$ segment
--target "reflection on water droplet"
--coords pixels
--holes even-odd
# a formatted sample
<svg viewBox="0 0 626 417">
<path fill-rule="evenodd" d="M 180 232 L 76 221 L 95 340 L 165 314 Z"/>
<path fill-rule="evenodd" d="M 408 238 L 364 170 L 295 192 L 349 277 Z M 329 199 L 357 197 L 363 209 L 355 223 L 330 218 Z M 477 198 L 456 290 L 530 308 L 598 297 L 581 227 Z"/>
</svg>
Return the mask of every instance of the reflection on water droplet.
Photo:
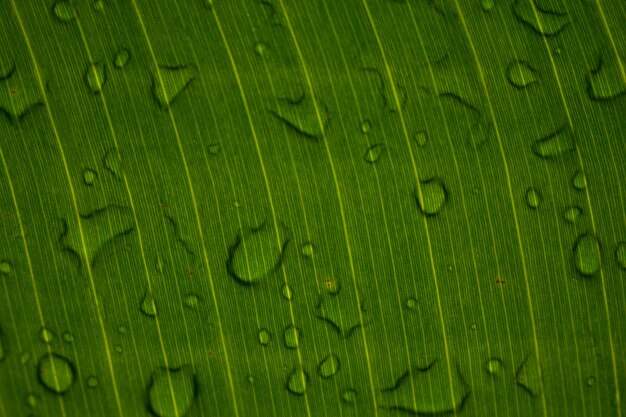
<svg viewBox="0 0 626 417">
<path fill-rule="evenodd" d="M 410 310 L 414 310 L 417 306 L 417 301 L 414 297 L 410 297 L 406 299 L 405 304 L 406 308 Z"/>
<path fill-rule="evenodd" d="M 142 313 L 149 317 L 156 317 L 157 311 L 156 303 L 152 294 L 146 293 L 144 297 L 141 302 L 140 308 Z"/>
<path fill-rule="evenodd" d="M 97 387 L 99 382 L 96 376 L 91 376 L 87 378 L 87 386 L 90 388 L 95 388 Z"/>
<path fill-rule="evenodd" d="M 74 340 L 74 336 L 70 333 L 69 332 L 65 332 L 62 337 L 63 337 L 63 340 L 67 343 L 72 343 Z"/>
<path fill-rule="evenodd" d="M 297 395 L 303 395 L 306 391 L 308 379 L 308 375 L 304 370 L 300 368 L 296 368 L 289 376 L 287 382 L 287 387 L 290 392 Z"/>
<path fill-rule="evenodd" d="M 87 168 L 83 170 L 83 180 L 84 184 L 90 186 L 94 184 L 97 178 L 97 172 L 94 170 Z"/>
<path fill-rule="evenodd" d="M 448 192 L 441 179 L 435 177 L 421 182 L 420 185 L 415 187 L 415 197 L 417 200 L 421 212 L 427 216 L 435 216 L 442 210 L 447 200 Z"/>
<path fill-rule="evenodd" d="M 507 79 L 512 86 L 519 89 L 523 89 L 536 82 L 537 80 L 536 75 L 536 71 L 528 62 L 517 60 L 510 63 L 507 67 L 506 71 L 506 75 Z"/>
<path fill-rule="evenodd" d="M 257 55 L 262 57 L 264 55 L 268 48 L 268 45 L 263 42 L 257 42 L 254 46 L 254 51 Z"/>
<path fill-rule="evenodd" d="M 541 201 L 541 196 L 539 192 L 534 188 L 533 189 L 532 187 L 527 189 L 525 196 L 526 202 L 528 206 L 529 207 L 535 209 L 540 205 Z"/>
<path fill-rule="evenodd" d="M 354 403 L 356 400 L 357 394 L 355 390 L 353 389 L 347 389 L 341 394 L 341 398 L 343 402 L 350 404 Z"/>
<path fill-rule="evenodd" d="M 416 143 L 421 147 L 423 147 L 427 144 L 428 140 L 428 136 L 426 131 L 425 130 L 421 130 L 414 133 L 413 138 Z"/>
<path fill-rule="evenodd" d="M 591 376 L 587 378 L 586 383 L 588 387 L 593 387 L 595 385 L 596 379 L 595 377 Z"/>
<path fill-rule="evenodd" d="M 41 340 L 45 343 L 50 343 L 54 340 L 55 336 L 55 334 L 47 328 L 43 327 L 40 331 L 39 335 Z"/>
<path fill-rule="evenodd" d="M 579 237 L 574 248 L 574 260 L 576 268 L 583 276 L 591 276 L 595 274 L 600 270 L 601 264 L 601 250 L 600 243 L 594 235 L 588 233 Z"/>
<path fill-rule="evenodd" d="M 199 303 L 199 297 L 195 294 L 188 294 L 185 298 L 184 302 L 187 307 L 192 309 L 197 307 Z"/>
<path fill-rule="evenodd" d="M 321 377 L 326 379 L 331 377 L 335 375 L 339 370 L 340 364 L 338 357 L 334 354 L 330 354 L 319 363 L 318 368 L 318 372 Z"/>
<path fill-rule="evenodd" d="M 60 1 L 56 2 L 53 6 L 53 13 L 56 18 L 63 22 L 70 22 L 76 18 L 76 11 L 74 7 L 70 1 L 64 1 Z"/>
<path fill-rule="evenodd" d="M 281 289 L 281 293 L 284 298 L 288 300 L 292 300 L 293 294 L 293 293 L 289 285 L 285 283 L 282 287 Z"/>
<path fill-rule="evenodd" d="M 73 365 L 68 358 L 62 356 L 54 353 L 43 355 L 38 363 L 38 374 L 39 382 L 46 388 L 52 392 L 59 394 L 62 394 L 68 391 L 74 383 L 75 373 L 76 373 Z"/>
<path fill-rule="evenodd" d="M 493 375 L 497 374 L 501 371 L 502 367 L 502 362 L 500 359 L 496 358 L 492 358 L 487 361 L 486 365 L 486 369 L 489 374 Z"/>
<path fill-rule="evenodd" d="M 221 144 L 219 143 L 212 143 L 207 146 L 207 149 L 210 155 L 216 155 L 220 152 L 221 148 Z"/>
<path fill-rule="evenodd" d="M 12 265 L 9 261 L 5 260 L 1 261 L 0 262 L 0 274 L 7 275 L 12 271 Z"/>
<path fill-rule="evenodd" d="M 371 146 L 366 150 L 366 151 L 364 155 L 364 160 L 369 163 L 371 164 L 377 162 L 380 158 L 382 154 L 385 149 L 385 145 L 383 144 L 376 144 Z"/>
<path fill-rule="evenodd" d="M 182 417 L 188 412 L 197 394 L 198 385 L 195 374 L 190 365 L 184 365 L 179 368 L 159 368 L 152 373 L 150 383 L 147 388 L 148 394 L 148 403 L 151 411 L 156 415 L 160 417 Z"/>
<path fill-rule="evenodd" d="M 288 325 L 285 329 L 283 333 L 283 337 L 285 346 L 290 349 L 296 349 L 299 345 L 301 335 L 300 329 L 293 325 Z"/>
<path fill-rule="evenodd" d="M 626 270 L 626 242 L 619 242 L 616 247 L 615 252 L 615 257 L 617 261 L 618 265 L 622 270 Z"/>
<path fill-rule="evenodd" d="M 28 393 L 26 396 L 26 403 L 29 407 L 34 408 L 38 405 L 39 401 L 39 397 L 36 394 L 32 393 Z"/>
<path fill-rule="evenodd" d="M 577 171 L 573 177 L 572 179 L 572 183 L 575 189 L 579 190 L 583 190 L 586 188 L 587 184 L 586 177 L 582 171 Z"/>
<path fill-rule="evenodd" d="M 270 332 L 266 329 L 260 329 L 258 335 L 258 339 L 261 344 L 261 345 L 266 346 L 271 342 L 271 336 Z"/>
<path fill-rule="evenodd" d="M 114 59 L 114 64 L 115 68 L 119 69 L 123 69 L 128 63 L 130 61 L 131 55 L 129 50 L 124 48 L 118 51 Z"/>
<path fill-rule="evenodd" d="M 576 221 L 580 218 L 578 217 L 582 214 L 582 210 L 580 207 L 576 206 L 571 206 L 567 208 L 566 209 L 564 215 L 565 219 L 570 223 L 576 223 Z"/>
<path fill-rule="evenodd" d="M 362 121 L 361 124 L 360 128 L 362 133 L 366 134 L 367 133 L 371 130 L 372 125 L 370 120 L 365 119 L 365 120 Z"/>
<path fill-rule="evenodd" d="M 85 74 L 85 78 L 87 85 L 93 93 L 100 93 L 106 82 L 106 71 L 104 63 L 100 62 L 97 62 L 89 65 Z"/>
</svg>

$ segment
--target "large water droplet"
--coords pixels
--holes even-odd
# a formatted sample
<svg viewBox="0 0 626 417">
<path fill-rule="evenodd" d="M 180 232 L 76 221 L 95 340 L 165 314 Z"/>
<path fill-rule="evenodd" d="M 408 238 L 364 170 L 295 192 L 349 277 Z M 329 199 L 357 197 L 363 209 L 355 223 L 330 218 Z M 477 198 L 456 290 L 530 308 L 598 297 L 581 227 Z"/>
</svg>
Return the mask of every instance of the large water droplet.
<svg viewBox="0 0 626 417">
<path fill-rule="evenodd" d="M 314 98 L 302 93 L 301 97 L 295 99 L 287 98 L 278 98 L 275 107 L 269 111 L 272 115 L 283 122 L 289 127 L 298 133 L 311 140 L 319 140 L 324 134 L 330 120 L 329 112 L 325 104 L 318 98 Z"/>
<path fill-rule="evenodd" d="M 337 356 L 333 354 L 330 354 L 319 363 L 318 368 L 318 372 L 321 377 L 326 379 L 331 377 L 335 375 L 338 371 L 340 366 L 340 362 Z"/>
<path fill-rule="evenodd" d="M 503 365 L 502 366 L 502 361 L 498 358 L 492 358 L 487 361 L 486 365 L 486 369 L 489 374 L 492 375 L 498 374 L 501 370 Z"/>
<path fill-rule="evenodd" d="M 62 394 L 66 392 L 70 389 L 74 382 L 76 372 L 74 366 L 68 358 L 54 353 L 43 355 L 38 363 L 38 377 L 40 382 L 44 387 L 53 392 L 58 394 Z"/>
<path fill-rule="evenodd" d="M 128 63 L 129 62 L 131 57 L 130 52 L 128 49 L 123 48 L 117 52 L 116 56 L 115 56 L 113 64 L 114 64 L 115 68 L 119 69 L 123 69 Z"/>
<path fill-rule="evenodd" d="M 301 368 L 297 368 L 288 376 L 287 383 L 287 387 L 290 392 L 297 395 L 303 395 L 306 391 L 308 379 L 307 373 Z"/>
<path fill-rule="evenodd" d="M 195 374 L 188 364 L 178 368 L 160 368 L 153 372 L 151 376 L 151 381 L 147 388 L 149 405 L 151 411 L 159 417 L 182 417 L 188 412 L 197 394 L 198 384 Z"/>
<path fill-rule="evenodd" d="M 508 65 L 506 71 L 506 76 L 511 85 L 518 89 L 522 89 L 527 87 L 537 81 L 536 70 L 528 63 L 524 61 L 519 60 L 515 60 Z"/>
<path fill-rule="evenodd" d="M 619 242 L 616 247 L 615 252 L 615 257 L 619 267 L 623 270 L 626 270 L 626 242 Z"/>
<path fill-rule="evenodd" d="M 539 35 L 550 37 L 559 34 L 571 22 L 566 13 L 554 10 L 543 10 L 538 8 L 532 4 L 533 0 L 516 0 L 513 6 L 514 15 L 519 21 Z"/>
<path fill-rule="evenodd" d="M 177 98 L 191 83 L 195 78 L 197 70 L 195 66 L 185 65 L 179 66 L 159 66 L 159 73 L 153 73 L 152 92 L 158 104 L 163 108 L 169 108 Z"/>
<path fill-rule="evenodd" d="M 271 340 L 271 336 L 270 332 L 266 329 L 265 330 L 264 328 L 259 330 L 258 335 L 258 339 L 260 344 L 264 346 L 266 346 L 270 344 Z"/>
<path fill-rule="evenodd" d="M 571 206 L 565 209 L 564 215 L 565 219 L 570 223 L 576 223 L 582 213 L 582 209 L 580 207 L 576 206 Z"/>
<path fill-rule="evenodd" d="M 147 292 L 141 302 L 140 307 L 141 312 L 147 316 L 152 318 L 156 317 L 157 313 L 157 309 L 155 299 L 151 293 Z"/>
<path fill-rule="evenodd" d="M 371 164 L 377 162 L 380 158 L 385 149 L 385 145 L 383 144 L 374 144 L 367 149 L 364 155 L 364 160 L 369 163 Z"/>
<path fill-rule="evenodd" d="M 583 276 L 591 276 L 595 274 L 600 270 L 601 264 L 601 250 L 600 243 L 594 235 L 588 233 L 579 237 L 574 247 L 574 260 L 576 268 Z"/>
<path fill-rule="evenodd" d="M 69 22 L 74 20 L 77 16 L 76 11 L 71 1 L 67 1 L 63 0 L 64 1 L 59 1 L 54 4 L 52 8 L 52 12 L 57 19 L 63 22 Z"/>
<path fill-rule="evenodd" d="M 87 69 L 85 75 L 85 80 L 88 86 L 93 93 L 100 93 L 107 80 L 106 70 L 105 66 L 103 62 L 95 62 L 97 63 L 90 64 Z"/>
<path fill-rule="evenodd" d="M 298 348 L 300 342 L 301 336 L 301 330 L 293 325 L 289 325 L 284 329 L 283 336 L 285 346 L 290 349 L 294 349 Z"/>
<path fill-rule="evenodd" d="M 289 241 L 288 239 L 281 239 L 282 244 L 278 242 L 274 227 L 265 223 L 259 227 L 254 229 L 247 233 L 241 233 L 237 238 L 235 244 L 231 247 L 229 257 L 227 261 L 227 269 L 230 275 L 242 284 L 250 285 L 255 283 L 268 275 L 279 267 L 282 262 L 285 249 Z"/>
<path fill-rule="evenodd" d="M 539 192 L 534 188 L 533 189 L 532 187 L 527 189 L 525 196 L 526 202 L 528 206 L 529 207 L 533 209 L 537 209 L 541 202 L 541 196 Z"/>
<path fill-rule="evenodd" d="M 532 151 L 539 157 L 550 159 L 555 158 L 574 151 L 575 149 L 575 143 L 571 131 L 565 127 L 562 127 L 554 132 L 533 142 L 532 147 Z"/>
<path fill-rule="evenodd" d="M 446 188 L 441 179 L 436 177 L 423 181 L 421 181 L 419 186 L 416 186 L 415 191 L 415 197 L 421 212 L 427 216 L 435 216 L 441 211 L 447 201 L 448 193 Z"/>
<path fill-rule="evenodd" d="M 572 179 L 572 184 L 574 188 L 580 191 L 584 190 L 587 186 L 587 182 L 586 177 L 582 171 L 577 171 L 574 175 Z"/>
<path fill-rule="evenodd" d="M 531 395 L 535 397 L 541 393 L 542 382 L 541 381 L 541 368 L 535 356 L 530 354 L 518 368 L 515 378 L 517 384 L 526 390 Z"/>
</svg>

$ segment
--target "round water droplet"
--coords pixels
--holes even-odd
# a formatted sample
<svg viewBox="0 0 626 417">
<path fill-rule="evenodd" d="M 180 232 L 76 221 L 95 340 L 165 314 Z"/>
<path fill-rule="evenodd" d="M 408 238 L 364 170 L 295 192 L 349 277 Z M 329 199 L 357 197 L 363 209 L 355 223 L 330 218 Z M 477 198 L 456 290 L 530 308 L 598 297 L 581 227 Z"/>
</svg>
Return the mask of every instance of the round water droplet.
<svg viewBox="0 0 626 417">
<path fill-rule="evenodd" d="M 410 310 L 414 310 L 417 306 L 417 301 L 414 297 L 410 297 L 406 299 L 405 304 L 406 308 Z"/>
<path fill-rule="evenodd" d="M 567 208 L 566 209 L 564 215 L 565 219 L 570 223 L 576 223 L 580 216 L 582 212 L 582 208 L 575 206 L 571 206 Z"/>
<path fill-rule="evenodd" d="M 426 146 L 426 145 L 428 141 L 428 136 L 426 131 L 424 130 L 420 130 L 422 131 L 418 131 L 413 134 L 413 139 L 417 144 L 418 146 L 422 147 Z"/>
<path fill-rule="evenodd" d="M 157 311 L 156 303 L 151 293 L 146 293 L 141 303 L 140 308 L 141 312 L 145 315 L 149 317 L 156 317 Z"/>
<path fill-rule="evenodd" d="M 300 333 L 300 329 L 292 325 L 288 325 L 285 329 L 283 333 L 284 342 L 286 347 L 290 349 L 296 349 L 299 345 L 300 340 L 301 336 Z"/>
<path fill-rule="evenodd" d="M 572 179 L 572 183 L 575 189 L 580 190 L 578 191 L 583 190 L 585 189 L 587 184 L 586 177 L 582 171 L 577 171 L 574 175 Z"/>
<path fill-rule="evenodd" d="M 586 381 L 586 385 L 589 387 L 593 387 L 595 385 L 596 379 L 595 377 L 591 376 L 589 377 L 588 377 Z"/>
<path fill-rule="evenodd" d="M 377 162 L 381 158 L 382 154 L 385 149 L 385 145 L 383 144 L 374 144 L 367 149 L 364 155 L 364 160 L 369 163 L 371 164 Z"/>
<path fill-rule="evenodd" d="M 356 400 L 357 394 L 355 390 L 353 389 L 346 389 L 341 395 L 341 399 L 346 403 L 351 404 L 355 402 Z"/>
<path fill-rule="evenodd" d="M 492 10 L 494 6 L 494 0 L 481 0 L 481 6 L 483 10 L 488 11 Z"/>
<path fill-rule="evenodd" d="M 617 261 L 618 265 L 622 270 L 626 270 L 626 242 L 619 242 L 616 247 L 615 252 L 615 257 Z"/>
<path fill-rule="evenodd" d="M 7 275 L 11 272 L 12 268 L 12 264 L 8 261 L 6 260 L 2 260 L 4 261 L 0 261 L 0 274 Z"/>
<path fill-rule="evenodd" d="M 62 337 L 63 337 L 63 340 L 67 343 L 72 343 L 74 340 L 74 336 L 69 332 L 65 332 Z"/>
<path fill-rule="evenodd" d="M 199 302 L 199 297 L 195 294 L 190 294 L 186 296 L 185 301 L 185 305 L 190 308 L 195 308 L 198 306 Z"/>
<path fill-rule="evenodd" d="M 98 386 L 99 382 L 96 376 L 89 376 L 87 379 L 87 386 L 90 388 L 95 388 Z"/>
<path fill-rule="evenodd" d="M 118 51 L 115 57 L 113 63 L 116 69 L 122 69 L 127 65 L 130 60 L 131 56 L 130 51 L 127 49 L 123 48 Z"/>
<path fill-rule="evenodd" d="M 148 401 L 150 409 L 154 414 L 160 417 L 182 417 L 188 412 L 197 394 L 198 385 L 196 377 L 190 365 L 186 365 L 176 369 L 168 368 L 162 368 L 158 369 L 152 374 L 150 383 L 148 387 Z"/>
<path fill-rule="evenodd" d="M 500 359 L 496 358 L 492 358 L 487 361 L 486 365 L 486 369 L 489 374 L 493 375 L 497 374 L 501 371 L 502 367 L 502 362 Z"/>
<path fill-rule="evenodd" d="M 117 344 L 114 346 L 114 350 L 118 353 L 123 353 L 123 346 L 119 344 Z"/>
<path fill-rule="evenodd" d="M 258 335 L 258 339 L 261 344 L 261 345 L 266 346 L 271 342 L 271 336 L 270 332 L 266 329 L 260 329 Z"/>
<path fill-rule="evenodd" d="M 38 364 L 38 375 L 39 381 L 44 387 L 53 392 L 58 394 L 62 394 L 68 391 L 74 383 L 75 375 L 75 370 L 73 365 L 68 358 L 62 356 L 54 353 L 43 355 Z"/>
<path fill-rule="evenodd" d="M 40 331 L 39 335 L 41 340 L 45 343 L 50 343 L 54 340 L 55 336 L 55 334 L 47 328 L 43 327 Z"/>
<path fill-rule="evenodd" d="M 31 357 L 31 356 L 30 352 L 26 351 L 25 351 L 21 353 L 20 358 L 20 364 L 24 365 L 28 363 Z"/>
<path fill-rule="evenodd" d="M 83 170 L 83 180 L 84 184 L 89 186 L 93 185 L 96 181 L 98 176 L 96 171 L 92 169 L 87 168 Z"/>
<path fill-rule="evenodd" d="M 28 393 L 26 396 L 26 403 L 29 407 L 34 408 L 38 405 L 39 401 L 39 397 L 36 394 L 32 393 Z"/>
<path fill-rule="evenodd" d="M 293 293 L 291 289 L 288 284 L 284 283 L 281 289 L 281 293 L 284 298 L 288 300 L 292 300 L 293 296 Z"/>
<path fill-rule="evenodd" d="M 303 244 L 301 248 L 301 254 L 306 257 L 313 257 L 314 253 L 314 247 L 312 243 L 308 242 L 307 242 Z"/>
<path fill-rule="evenodd" d="M 542 199 L 540 194 L 535 188 L 531 187 L 527 189 L 525 196 L 526 202 L 529 208 L 536 209 L 540 204 Z"/>
<path fill-rule="evenodd" d="M 596 237 L 590 234 L 587 234 L 580 236 L 574 247 L 574 260 L 576 268 L 583 276 L 591 276 L 595 274 L 600 270 L 601 264 L 601 249 L 600 244 Z"/>
<path fill-rule="evenodd" d="M 330 354 L 319 363 L 318 368 L 318 372 L 321 377 L 326 379 L 331 377 L 335 375 L 339 370 L 340 364 L 338 357 L 334 354 Z"/>
<path fill-rule="evenodd" d="M 435 216 L 442 210 L 447 200 L 448 192 L 442 181 L 438 178 L 433 178 L 422 182 L 415 188 L 415 197 L 417 200 L 421 212 L 427 216 Z"/>
<path fill-rule="evenodd" d="M 257 55 L 262 57 L 264 55 L 268 48 L 268 45 L 263 42 L 256 42 L 254 46 L 254 51 Z"/>
<path fill-rule="evenodd" d="M 366 134 L 367 133 L 371 130 L 372 126 L 371 121 L 366 119 L 362 121 L 361 124 L 360 128 L 362 133 Z"/>
<path fill-rule="evenodd" d="M 522 61 L 517 60 L 508 65 L 506 71 L 506 75 L 509 82 L 515 87 L 519 89 L 525 88 L 537 81 L 536 71 L 529 63 Z"/>
<path fill-rule="evenodd" d="M 97 62 L 89 65 L 85 74 L 85 79 L 88 86 L 93 93 L 99 93 L 102 89 L 106 82 L 106 71 L 105 66 L 103 62 Z"/>
<path fill-rule="evenodd" d="M 55 17 L 61 21 L 66 22 L 70 22 L 76 18 L 76 11 L 74 7 L 70 1 L 57 1 L 53 6 L 53 13 Z"/>
<path fill-rule="evenodd" d="M 297 368 L 290 374 L 287 380 L 287 387 L 290 392 L 297 395 L 303 395 L 306 391 L 308 379 L 307 373 L 301 368 Z"/>
<path fill-rule="evenodd" d="M 208 145 L 207 149 L 210 155 L 216 155 L 220 152 L 221 148 L 221 144 L 217 143 L 213 143 Z"/>
</svg>

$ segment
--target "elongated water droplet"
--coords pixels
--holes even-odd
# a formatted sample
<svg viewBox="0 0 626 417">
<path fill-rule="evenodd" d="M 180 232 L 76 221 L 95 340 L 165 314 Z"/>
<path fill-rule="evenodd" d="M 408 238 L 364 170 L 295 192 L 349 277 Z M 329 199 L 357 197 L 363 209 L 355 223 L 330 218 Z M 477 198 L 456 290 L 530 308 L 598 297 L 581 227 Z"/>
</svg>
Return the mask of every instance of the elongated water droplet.
<svg viewBox="0 0 626 417">
<path fill-rule="evenodd" d="M 105 66 L 103 62 L 97 62 L 89 65 L 85 74 L 85 80 L 88 86 L 93 93 L 97 93 L 101 92 L 107 80 L 106 70 Z"/>
<path fill-rule="evenodd" d="M 582 171 L 577 171 L 573 177 L 572 179 L 572 183 L 575 189 L 579 190 L 583 190 L 587 187 L 587 182 L 586 177 Z"/>
<path fill-rule="evenodd" d="M 532 150 L 537 156 L 548 159 L 555 158 L 574 151 L 575 149 L 575 143 L 570 130 L 563 127 L 548 135 L 533 142 L 532 146 Z"/>
<path fill-rule="evenodd" d="M 447 190 L 441 179 L 436 177 L 423 181 L 421 181 L 419 187 L 415 187 L 415 197 L 417 200 L 418 205 L 422 213 L 427 216 L 434 216 L 440 213 L 447 200 L 448 194 Z"/>
<path fill-rule="evenodd" d="M 89 186 L 93 185 L 96 181 L 98 176 L 96 171 L 92 169 L 88 168 L 86 168 L 83 172 L 83 180 L 84 184 Z"/>
<path fill-rule="evenodd" d="M 600 270 L 601 264 L 601 249 L 600 244 L 596 237 L 588 233 L 579 237 L 574 247 L 574 260 L 577 271 L 585 276 L 591 276 L 595 274 Z"/>
<path fill-rule="evenodd" d="M 536 397 L 541 393 L 541 388 L 542 384 L 541 379 L 541 368 L 535 356 L 531 354 L 524 361 L 517 369 L 515 378 L 517 385 L 521 387 L 528 392 L 531 396 Z"/>
<path fill-rule="evenodd" d="M 511 85 L 519 89 L 523 89 L 536 82 L 537 80 L 536 74 L 536 70 L 528 63 L 524 61 L 517 60 L 510 63 L 507 67 L 506 72 L 506 76 Z"/>
<path fill-rule="evenodd" d="M 366 151 L 364 155 L 364 160 L 369 163 L 371 164 L 377 162 L 380 158 L 382 154 L 385 149 L 385 145 L 383 144 L 376 144 L 371 146 L 366 150 Z"/>
<path fill-rule="evenodd" d="M 113 63 L 116 69 L 122 69 L 127 65 L 130 60 L 131 56 L 130 51 L 127 49 L 123 48 L 118 51 L 115 57 Z"/>
<path fill-rule="evenodd" d="M 425 130 L 421 130 L 416 132 L 415 132 L 413 136 L 413 140 L 415 141 L 418 146 L 422 147 L 426 146 L 426 145 L 428 141 L 428 135 L 426 131 Z"/>
<path fill-rule="evenodd" d="M 287 300 L 292 300 L 293 296 L 293 293 L 291 287 L 286 283 L 284 283 L 281 289 L 281 293 L 283 297 Z"/>
<path fill-rule="evenodd" d="M 533 209 L 537 209 L 541 202 L 541 196 L 539 192 L 534 188 L 533 189 L 532 187 L 527 189 L 525 196 L 526 202 L 528 206 L 529 207 Z"/>
<path fill-rule="evenodd" d="M 617 261 L 618 265 L 622 270 L 626 270 L 626 242 L 619 242 L 616 247 L 615 252 L 615 257 Z"/>
<path fill-rule="evenodd" d="M 486 365 L 486 369 L 489 374 L 492 375 L 498 374 L 501 371 L 502 367 L 502 361 L 498 358 L 492 358 L 487 361 Z"/>
<path fill-rule="evenodd" d="M 76 17 L 76 11 L 74 7 L 70 1 L 59 1 L 54 4 L 52 10 L 55 17 L 59 20 L 63 22 L 68 22 L 73 21 Z"/>
<path fill-rule="evenodd" d="M 197 71 L 196 66 L 184 65 L 179 66 L 159 66 L 159 73 L 153 73 L 152 92 L 159 106 L 165 109 L 172 105 L 179 96 L 191 83 L 195 79 Z"/>
<path fill-rule="evenodd" d="M 151 293 L 146 293 L 144 297 L 141 302 L 140 308 L 142 313 L 147 316 L 152 318 L 156 317 L 157 313 L 157 309 L 155 299 Z"/>
<path fill-rule="evenodd" d="M 288 325 L 285 329 L 283 333 L 283 337 L 285 346 L 290 349 L 294 349 L 298 348 L 300 341 L 301 333 L 300 329 L 293 325 Z"/>
<path fill-rule="evenodd" d="M 155 268 L 159 273 L 163 273 L 164 269 L 164 261 L 162 256 L 160 252 L 159 252 L 156 257 L 155 262 Z"/>
<path fill-rule="evenodd" d="M 532 4 L 533 0 L 515 0 L 513 8 L 514 14 L 518 21 L 519 21 L 539 35 L 547 37 L 556 36 L 571 22 L 566 13 L 554 10 L 541 10 Z"/>
<path fill-rule="evenodd" d="M 74 382 L 76 372 L 74 366 L 68 358 L 54 353 L 50 353 L 41 357 L 38 363 L 38 374 L 39 382 L 47 389 L 57 394 L 62 394 L 66 392 L 70 389 Z"/>
<path fill-rule="evenodd" d="M 337 356 L 333 354 L 330 354 L 321 361 L 318 366 L 318 372 L 321 377 L 326 379 L 331 377 L 335 375 L 338 371 L 340 366 L 340 362 Z"/>
<path fill-rule="evenodd" d="M 121 158 L 117 150 L 114 149 L 107 151 L 104 157 L 103 163 L 106 170 L 110 172 L 116 179 L 121 180 L 123 179 L 122 165 Z"/>
<path fill-rule="evenodd" d="M 570 223 L 576 223 L 582 213 L 582 209 L 580 207 L 576 206 L 571 206 L 565 209 L 564 215 L 565 219 Z"/>
<path fill-rule="evenodd" d="M 198 384 L 195 374 L 188 364 L 178 368 L 159 368 L 152 373 L 150 382 L 147 389 L 148 393 L 148 401 L 150 409 L 153 413 L 160 417 L 183 417 L 189 410 L 197 394 Z"/>
<path fill-rule="evenodd" d="M 44 327 L 42 327 L 39 334 L 41 341 L 48 344 L 52 342 L 55 338 L 55 334 L 50 330 Z"/>
<path fill-rule="evenodd" d="M 290 392 L 296 395 L 304 395 L 306 391 L 307 387 L 308 377 L 307 373 L 301 368 L 297 368 L 288 376 L 287 383 L 287 387 Z"/>
<path fill-rule="evenodd" d="M 258 335 L 258 339 L 261 344 L 261 345 L 266 346 L 270 344 L 271 340 L 271 336 L 270 332 L 266 329 L 260 329 Z"/>
</svg>

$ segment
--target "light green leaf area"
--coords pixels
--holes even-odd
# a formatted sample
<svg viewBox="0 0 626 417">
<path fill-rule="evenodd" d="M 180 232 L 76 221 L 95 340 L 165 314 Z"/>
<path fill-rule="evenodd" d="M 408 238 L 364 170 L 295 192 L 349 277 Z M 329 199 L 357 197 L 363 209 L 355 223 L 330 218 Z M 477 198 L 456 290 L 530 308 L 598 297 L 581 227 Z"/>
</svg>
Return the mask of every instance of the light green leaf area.
<svg viewBox="0 0 626 417">
<path fill-rule="evenodd" d="M 75 417 L 336 417 L 456 416 L 463 417 L 626 417 L 626 1 L 613 0 L 0 0 L 0 416 Z"/>
</svg>

